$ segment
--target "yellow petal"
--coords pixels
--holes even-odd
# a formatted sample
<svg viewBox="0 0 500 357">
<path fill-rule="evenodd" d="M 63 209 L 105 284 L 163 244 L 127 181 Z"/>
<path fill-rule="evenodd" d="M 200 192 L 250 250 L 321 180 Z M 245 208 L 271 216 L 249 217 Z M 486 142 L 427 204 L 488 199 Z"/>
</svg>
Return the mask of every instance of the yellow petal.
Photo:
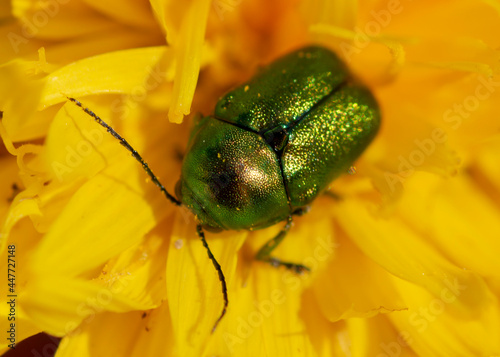
<svg viewBox="0 0 500 357">
<path fill-rule="evenodd" d="M 302 299 L 304 290 L 313 282 L 316 274 L 321 274 L 335 253 L 334 239 L 331 235 L 331 218 L 328 212 L 313 209 L 309 215 L 297 218 L 295 223 L 283 242 L 273 251 L 272 255 L 284 261 L 304 264 L 310 268 L 311 272 L 298 275 L 284 269 L 277 269 L 266 263 L 255 261 L 254 256 L 259 249 L 282 229 L 282 224 L 262 231 L 252 232 L 243 250 L 250 249 L 239 256 L 243 260 L 230 292 L 230 309 L 210 342 L 210 346 L 206 351 L 208 355 L 226 355 L 231 354 L 241 356 L 270 355 L 293 355 L 297 353 L 314 355 L 314 347 L 301 313 L 304 303 Z M 250 263 L 250 270 L 244 265 Z"/>
<path fill-rule="evenodd" d="M 346 329 L 346 325 L 343 320 L 335 323 L 333 323 L 326 319 L 323 313 L 320 309 L 312 290 L 306 290 L 302 297 L 302 305 L 300 315 L 304 322 L 308 335 L 315 350 L 317 356 L 351 356 L 352 346 L 351 338 Z"/>
<path fill-rule="evenodd" d="M 78 97 L 91 94 L 104 93 L 130 93 L 134 90 L 145 90 L 145 82 L 149 76 L 158 75 L 154 70 L 160 59 L 168 53 L 166 47 L 153 47 L 119 51 L 83 59 L 66 66 L 50 74 L 46 80 L 46 85 L 40 99 L 40 108 L 44 108 L 50 105 L 66 100 L 65 96 Z"/>
<path fill-rule="evenodd" d="M 422 288 L 398 279 L 396 283 L 401 294 L 409 306 L 408 310 L 388 315 L 400 332 L 409 337 L 408 343 L 419 356 L 492 356 L 498 354 L 500 350 L 500 341 L 492 336 L 500 335 L 500 314 L 497 297 L 490 295 L 489 299 L 477 300 L 469 316 L 458 317 L 454 312 L 463 301 L 470 299 L 466 296 L 472 293 L 470 289 L 475 289 L 475 285 L 468 285 L 468 282 L 460 279 L 450 280 L 443 286 L 439 295 L 434 295 Z"/>
<path fill-rule="evenodd" d="M 500 271 L 500 264 L 496 252 L 500 251 L 500 244 L 498 240 L 500 233 L 500 217 L 497 206 L 475 186 L 471 180 L 463 176 L 444 181 L 432 175 L 420 175 L 407 183 L 405 195 L 401 203 L 401 208 L 406 220 L 412 224 L 415 229 L 424 230 L 430 233 L 431 241 L 438 246 L 443 253 L 458 266 L 475 272 L 485 277 L 499 277 Z M 428 217 L 424 221 L 422 217 Z"/>
<path fill-rule="evenodd" d="M 495 202 L 500 202 L 500 167 L 497 163 L 496 157 L 500 151 L 500 142 L 496 141 L 493 141 L 487 145 L 483 146 L 478 154 L 477 161 L 473 164 L 471 166 L 469 171 L 472 177 L 487 195 Z"/>
<path fill-rule="evenodd" d="M 449 308 L 458 316 L 472 318 L 478 314 L 483 304 L 487 305 L 491 304 L 492 295 L 485 283 L 478 275 L 455 266 L 448 261 L 435 249 L 424 241 L 401 221 L 389 220 L 371 215 L 359 202 L 344 200 L 334 208 L 342 227 L 351 237 L 364 253 L 395 276 L 425 288 L 431 294 L 439 298 L 444 289 L 457 281 L 468 287 L 459 300 Z"/>
<path fill-rule="evenodd" d="M 130 356 L 136 357 L 149 356 L 173 356 L 174 345 L 172 329 L 172 322 L 170 318 L 170 314 L 167 303 L 163 303 L 160 307 L 154 310 L 148 311 L 147 316 L 142 315 L 144 318 L 144 328 L 140 329 L 135 345 Z"/>
<path fill-rule="evenodd" d="M 15 341 L 6 340 L 11 337 L 9 332 L 0 345 L 0 349 L 13 342 L 17 343 L 26 338 L 42 331 L 40 327 L 31 320 L 20 307 L 20 296 L 23 292 L 26 284 L 30 278 L 30 274 L 28 266 L 25 262 L 29 261 L 33 249 L 40 239 L 40 235 L 35 231 L 31 222 L 27 216 L 32 216 L 39 213 L 37 206 L 32 204 L 34 200 L 21 200 L 21 203 L 10 210 L 10 214 L 7 220 L 12 220 L 9 226 L 9 233 L 0 232 L 0 236 L 3 244 L 5 244 L 5 249 L 0 252 L 0 260 L 6 263 L 0 264 L 0 274 L 6 277 L 5 284 L 0 285 L 0 293 L 2 297 L 2 303 L 0 307 L 0 327 L 5 331 L 10 330 L 10 324 L 15 323 Z M 15 299 L 15 303 L 12 307 L 9 303 L 11 298 Z M 14 278 L 14 281 L 8 280 L 6 278 Z M 15 286 L 7 285 L 13 282 Z"/>
<path fill-rule="evenodd" d="M 113 28 L 114 24 L 104 17 L 97 14 L 82 1 L 55 2 L 35 2 L 19 0 L 12 0 L 12 14 L 21 21 L 25 29 L 21 34 L 28 38 L 36 37 L 46 39 L 55 39 L 60 40 L 80 36 L 89 33 L 109 30 Z"/>
<path fill-rule="evenodd" d="M 11 13 L 11 2 L 2 2 L 0 5 L 0 18 L 4 18 L 8 17 Z"/>
<path fill-rule="evenodd" d="M 331 322 L 353 317 L 372 317 L 377 314 L 406 309 L 406 304 L 398 295 L 396 290 L 388 280 L 389 274 L 360 252 L 358 248 L 344 237 L 338 240 L 336 258 L 317 278 L 312 287 L 315 296 L 322 312 Z M 370 294 L 365 293 L 370 290 Z"/>
<path fill-rule="evenodd" d="M 173 2 L 168 3 L 168 2 L 161 0 L 150 0 L 151 6 L 156 19 L 159 23 L 162 30 L 167 37 L 167 43 L 171 43 L 175 42 L 176 37 L 178 28 L 172 24 L 172 21 L 179 20 L 183 17 L 178 15 L 183 9 L 186 5 L 185 3 Z"/>
<path fill-rule="evenodd" d="M 8 239 L 14 227 L 22 218 L 27 217 L 37 216 L 41 215 L 37 200 L 35 199 L 25 199 L 18 197 L 11 206 L 7 214 L 0 233 L 1 242 L 0 243 L 0 251 L 4 252 L 8 243 L 7 239 Z"/>
<path fill-rule="evenodd" d="M 103 353 L 109 356 L 172 356 L 173 345 L 171 339 L 171 329 L 168 308 L 165 304 L 157 309 L 145 312 L 141 311 L 117 314 L 108 312 L 96 315 L 92 321 L 82 324 L 78 330 L 63 338 L 59 346 L 56 357 L 92 357 Z M 121 343 L 114 343 L 110 341 L 121 341 Z"/>
<path fill-rule="evenodd" d="M 185 115 L 189 114 L 191 110 L 191 104 L 198 77 L 202 55 L 202 50 L 205 33 L 205 29 L 208 17 L 208 13 L 211 2 L 207 0 L 194 0 L 191 3 L 185 15 L 182 20 L 179 37 L 184 40 L 174 43 L 176 58 L 176 73 L 173 90 L 171 103 L 169 111 L 169 118 L 171 122 L 180 123 Z"/>
<path fill-rule="evenodd" d="M 154 23 L 150 7 L 148 2 L 140 2 L 132 0 L 125 1 L 119 0 L 102 2 L 98 0 L 85 0 L 85 3 L 101 13 L 106 15 L 111 19 L 113 19 L 120 23 L 134 26 L 149 27 L 154 27 Z"/>
<path fill-rule="evenodd" d="M 304 288 L 304 279 L 289 272 L 278 269 L 274 269 L 266 264 L 258 264 L 253 268 L 245 286 L 239 288 L 232 293 L 233 307 L 229 310 L 227 318 L 216 332 L 207 351 L 206 355 L 264 356 L 271 355 L 315 355 L 315 351 L 309 336 L 306 332 L 304 323 L 299 314 L 301 306 L 301 293 Z"/>
<path fill-rule="evenodd" d="M 18 168 L 15 159 L 9 155 L 9 156 L 3 154 L 0 158 L 0 167 L 2 167 L 2 174 L 0 178 L 0 227 L 4 224 L 3 220 L 8 216 L 6 214 L 8 210 L 11 203 L 18 192 L 15 188 L 14 184 L 18 186 L 20 185 L 18 175 L 17 177 Z"/>
<path fill-rule="evenodd" d="M 138 303 L 120 294 L 114 294 L 114 287 L 105 287 L 94 282 L 54 275 L 40 276 L 31 279 L 19 297 L 19 307 L 42 329 L 51 335 L 63 336 L 72 332 L 82 323 L 86 324 L 92 321 L 98 313 L 105 311 L 124 312 L 135 310 L 145 310 L 155 307 Z M 64 289 L 59 288 L 64 285 Z"/>
<path fill-rule="evenodd" d="M 82 178 L 91 178 L 105 167 L 105 158 L 102 152 L 110 152 L 100 146 L 104 143 L 109 143 L 109 139 L 97 124 L 78 107 L 71 102 L 68 102 L 59 110 L 50 126 L 46 141 L 44 156 L 47 168 L 51 171 L 52 177 L 59 183 L 67 182 L 70 183 Z"/>
<path fill-rule="evenodd" d="M 140 31 L 133 27 L 118 26 L 109 31 L 106 36 L 100 36 L 93 33 L 78 37 L 73 39 L 62 46 L 58 45 L 58 42 L 51 44 L 44 43 L 48 57 L 51 63 L 59 64 L 67 64 L 94 56 L 117 51 L 129 49 L 136 49 L 162 45 L 164 44 L 161 34 L 157 31 L 150 31 L 146 32 Z M 24 50 L 26 46 L 31 45 L 33 41 L 31 41 L 20 49 Z M 131 72 L 126 74 L 134 75 Z M 80 81 L 85 78 L 79 78 Z"/>
<path fill-rule="evenodd" d="M 147 312 L 147 316 L 142 315 L 144 320 L 143 327 L 138 334 L 136 343 L 131 354 L 132 357 L 153 356 L 173 356 L 174 345 L 172 327 L 168 305 L 165 301 L 159 308 Z"/>
<path fill-rule="evenodd" d="M 323 1 L 318 1 L 314 0 L 307 3 L 303 3 L 303 12 L 316 23 L 327 24 L 332 26 L 336 26 L 347 29 L 351 28 L 355 25 L 357 14 L 359 7 L 358 3 L 354 1 L 342 0 L 333 2 Z"/>
<path fill-rule="evenodd" d="M 155 222 L 151 206 L 141 197 L 123 185 L 117 185 L 114 180 L 102 175 L 98 175 L 92 180 L 83 185 L 71 198 L 41 243 L 32 259 L 31 264 L 34 270 L 38 272 L 44 271 L 48 273 L 56 271 L 71 275 L 76 275 L 98 266 L 125 249 L 139 242 L 142 238 L 153 226 Z"/>
<path fill-rule="evenodd" d="M 347 320 L 347 328 L 352 339 L 351 344 L 353 357 L 372 356 L 377 356 L 384 357 L 393 356 L 416 357 L 417 355 L 412 349 L 410 344 L 407 340 L 409 337 L 409 331 L 397 331 L 388 318 L 390 315 L 379 315 L 373 318 L 369 319 L 354 318 Z M 397 315 L 398 311 L 393 314 Z"/>
<path fill-rule="evenodd" d="M 99 281 L 106 286 L 110 286 L 116 283 L 118 286 L 114 289 L 116 294 L 120 294 L 140 303 L 146 305 L 160 305 L 161 302 L 166 299 L 166 286 L 165 269 L 169 243 L 169 234 L 172 227 L 172 219 L 169 219 L 160 224 L 149 234 L 145 237 L 144 242 L 125 251 L 115 258 L 110 260 L 103 268 L 99 277 Z"/>
<path fill-rule="evenodd" d="M 11 311 L 10 298 L 7 297 L 0 308 L 0 316 L 2 320 L 0 323 L 0 327 L 5 333 L 5 338 L 0 343 L 0 353 L 6 352 L 10 348 L 7 346 L 13 343 L 17 344 L 18 342 L 38 333 L 42 332 L 42 330 L 32 322 L 28 316 L 19 308 L 18 304 L 19 300 L 16 298 L 15 304 L 13 304 L 13 311 Z M 11 332 L 7 332 L 12 329 L 11 322 L 15 325 L 13 329 L 15 337 L 11 337 Z M 7 296 L 2 290 L 2 296 Z M 14 315 L 15 320 L 11 320 Z"/>
<path fill-rule="evenodd" d="M 211 334 L 212 329 L 222 310 L 223 300 L 220 283 L 217 273 L 207 255 L 207 251 L 197 237 L 195 227 L 192 223 L 186 224 L 192 220 L 191 215 L 184 212 L 183 216 L 179 211 L 176 215 L 169 251 L 167 263 L 167 288 L 168 304 L 171 312 L 174 336 L 179 356 L 190 355 L 201 355 Z M 237 252 L 246 236 L 246 232 L 238 233 L 231 232 L 222 236 L 209 237 L 207 241 L 214 255 L 221 266 L 227 283 L 231 286 L 236 265 Z"/>
<path fill-rule="evenodd" d="M 29 73 L 37 70 L 38 63 L 19 60 L 0 66 L 0 108 L 4 113 L 2 122 L 12 141 L 16 141 L 27 140 L 43 136 L 46 131 L 50 117 L 45 117 L 41 118 L 36 116 L 36 108 L 44 83 L 44 81 Z"/>
</svg>

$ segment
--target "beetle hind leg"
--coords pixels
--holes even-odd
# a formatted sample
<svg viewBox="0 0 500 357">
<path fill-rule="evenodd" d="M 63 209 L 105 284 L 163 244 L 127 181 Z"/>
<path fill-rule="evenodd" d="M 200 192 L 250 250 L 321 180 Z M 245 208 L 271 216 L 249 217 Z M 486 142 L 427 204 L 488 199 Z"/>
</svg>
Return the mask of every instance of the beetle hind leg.
<svg viewBox="0 0 500 357">
<path fill-rule="evenodd" d="M 292 224 L 292 218 L 293 217 L 289 216 L 286 224 L 280 232 L 274 237 L 267 242 L 264 246 L 260 248 L 256 255 L 256 260 L 257 260 L 269 263 L 272 267 L 280 267 L 282 266 L 295 273 L 300 274 L 311 271 L 308 267 L 301 264 L 283 261 L 275 257 L 271 256 L 272 251 L 281 243 L 290 229 Z"/>
</svg>

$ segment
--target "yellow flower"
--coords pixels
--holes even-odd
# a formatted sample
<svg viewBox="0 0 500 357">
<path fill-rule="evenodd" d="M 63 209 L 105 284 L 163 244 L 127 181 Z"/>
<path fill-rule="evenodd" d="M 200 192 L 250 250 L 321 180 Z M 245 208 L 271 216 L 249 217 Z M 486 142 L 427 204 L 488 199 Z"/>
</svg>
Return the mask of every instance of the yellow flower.
<svg viewBox="0 0 500 357">
<path fill-rule="evenodd" d="M 500 189 L 498 108 L 500 101 L 500 3 L 494 0 L 432 1 L 331 1 L 193 0 L 185 3 L 168 0 L 133 1 L 55 0 L 38 1 L 16 0 L 1 3 L 0 132 L 5 148 L 0 149 L 0 218 L 1 276 L 7 276 L 8 261 L 16 261 L 12 281 L 0 284 L 0 295 L 10 303 L 1 305 L 2 350 L 41 331 L 63 338 L 56 356 L 223 356 L 491 356 L 500 354 L 500 259 Z M 334 181 L 330 190 L 341 198 L 319 197 L 308 214 L 299 219 L 275 255 L 310 266 L 313 272 L 300 276 L 253 261 L 253 254 L 282 227 L 278 226 L 260 231 L 207 234 L 208 241 L 227 278 L 230 310 L 213 335 L 210 331 L 223 305 L 218 277 L 196 233 L 193 216 L 167 202 L 134 159 L 86 113 L 65 98 L 75 97 L 115 128 L 141 153 L 171 193 L 180 174 L 181 158 L 189 133 L 189 124 L 174 125 L 191 112 L 211 113 L 219 95 L 250 77 L 261 64 L 302 45 L 317 42 L 336 51 L 356 75 L 372 89 L 381 106 L 384 121 L 378 137 L 357 163 L 357 173 Z"/>
</svg>

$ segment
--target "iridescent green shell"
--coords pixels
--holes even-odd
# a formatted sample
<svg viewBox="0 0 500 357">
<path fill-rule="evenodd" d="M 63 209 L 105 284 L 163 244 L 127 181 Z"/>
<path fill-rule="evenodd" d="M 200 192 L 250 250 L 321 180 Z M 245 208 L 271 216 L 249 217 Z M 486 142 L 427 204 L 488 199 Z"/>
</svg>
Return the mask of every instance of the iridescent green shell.
<svg viewBox="0 0 500 357">
<path fill-rule="evenodd" d="M 257 229 L 267 227 L 285 219 L 294 211 L 311 203 L 335 178 L 348 169 L 373 139 L 380 125 L 380 115 L 377 103 L 369 91 L 350 76 L 345 66 L 333 52 L 321 47 L 307 47 L 284 56 L 263 69 L 248 82 L 231 91 L 219 100 L 213 116 L 202 118 L 193 129 L 184 161 L 178 194 L 182 202 L 196 214 L 201 223 L 208 227 L 224 229 Z"/>
</svg>

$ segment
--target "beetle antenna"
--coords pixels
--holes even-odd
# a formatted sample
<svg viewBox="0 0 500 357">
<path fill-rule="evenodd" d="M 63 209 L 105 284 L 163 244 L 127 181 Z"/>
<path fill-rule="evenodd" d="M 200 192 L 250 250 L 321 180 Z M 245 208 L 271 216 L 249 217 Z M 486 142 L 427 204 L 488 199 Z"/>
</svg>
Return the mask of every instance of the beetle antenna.
<svg viewBox="0 0 500 357">
<path fill-rule="evenodd" d="M 161 191 L 166 197 L 169 201 L 178 206 L 180 206 L 182 203 L 169 193 L 161 183 L 156 176 L 152 171 L 147 163 L 135 149 L 120 135 L 110 126 L 92 111 L 88 108 L 83 106 L 81 102 L 74 98 L 68 97 L 66 98 L 71 101 L 81 108 L 84 112 L 91 116 L 97 123 L 106 129 L 108 133 L 109 133 L 120 142 L 120 144 L 126 148 L 132 155 L 142 166 L 151 179 L 154 183 Z"/>
<path fill-rule="evenodd" d="M 212 329 L 211 333 L 213 333 L 222 319 L 226 313 L 229 302 L 228 299 L 227 285 L 222 269 L 220 265 L 217 261 L 210 249 L 207 242 L 201 225 L 198 224 L 196 228 L 198 235 L 207 251 L 208 257 L 212 262 L 216 271 L 217 271 L 221 284 L 223 297 L 224 301 L 224 305 L 222 311 L 220 315 L 216 321 Z"/>
<path fill-rule="evenodd" d="M 170 201 L 179 207 L 182 203 L 169 193 L 164 187 L 149 167 L 149 166 L 137 151 L 120 135 L 110 126 L 105 122 L 101 118 L 88 108 L 83 106 L 81 102 L 74 98 L 68 97 L 66 98 L 71 101 L 81 108 L 86 113 L 92 117 L 97 123 L 103 127 L 127 149 L 138 162 L 140 162 L 143 168 L 147 173 L 151 179 L 166 197 Z M 221 283 L 224 305 L 221 313 L 214 325 L 211 332 L 213 333 L 220 322 L 226 313 L 229 302 L 228 299 L 227 284 L 222 269 L 220 265 L 211 251 L 205 238 L 202 226 L 198 224 L 197 227 L 197 233 L 201 240 L 203 245 L 207 251 L 208 256 L 218 274 Z"/>
</svg>

